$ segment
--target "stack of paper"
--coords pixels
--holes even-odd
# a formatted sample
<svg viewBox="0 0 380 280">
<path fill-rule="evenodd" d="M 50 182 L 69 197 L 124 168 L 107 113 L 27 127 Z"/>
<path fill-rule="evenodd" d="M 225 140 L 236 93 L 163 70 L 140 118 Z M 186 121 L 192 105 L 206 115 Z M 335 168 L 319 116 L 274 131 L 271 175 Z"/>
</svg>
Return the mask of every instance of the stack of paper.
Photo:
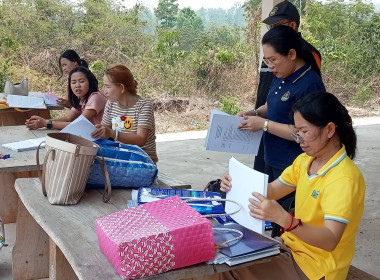
<svg viewBox="0 0 380 280">
<path fill-rule="evenodd" d="M 43 97 L 28 96 L 12 95 L 8 95 L 7 98 L 7 102 L 10 108 L 11 107 L 23 108 L 34 109 L 46 109 L 45 103 Z"/>
<path fill-rule="evenodd" d="M 231 266 L 278 254 L 280 253 L 280 242 L 250 230 L 236 223 L 228 223 L 230 224 L 218 225 L 212 228 L 226 228 L 240 230 L 243 234 L 243 238 L 237 241 L 230 243 L 228 247 L 224 247 L 220 248 L 220 252 L 212 262 L 212 263 L 217 264 L 225 263 Z M 222 243 L 228 240 L 230 240 L 237 236 L 237 233 L 233 232 L 220 231 L 214 230 L 215 243 Z"/>
<path fill-rule="evenodd" d="M 24 151 L 32 150 L 37 149 L 41 142 L 45 141 L 45 137 L 40 137 L 42 138 L 38 138 L 20 141 L 10 143 L 2 144 L 2 147 L 15 151 L 19 152 Z M 40 146 L 43 147 L 45 146 L 45 143 L 44 143 Z"/>
<path fill-rule="evenodd" d="M 265 197 L 267 196 L 268 175 L 257 171 L 241 163 L 232 157 L 229 161 L 229 174 L 232 178 L 231 182 L 232 186 L 230 191 L 227 193 L 226 198 L 238 202 L 242 205 L 242 209 L 231 217 L 238 223 L 258 233 L 263 234 L 265 229 L 265 222 L 261 220 L 253 218 L 250 214 L 249 205 L 249 198 L 254 198 L 251 192 L 257 192 L 261 194 Z M 236 209 L 236 204 L 227 201 L 226 204 L 225 209 L 227 213 L 233 213 Z"/>
</svg>

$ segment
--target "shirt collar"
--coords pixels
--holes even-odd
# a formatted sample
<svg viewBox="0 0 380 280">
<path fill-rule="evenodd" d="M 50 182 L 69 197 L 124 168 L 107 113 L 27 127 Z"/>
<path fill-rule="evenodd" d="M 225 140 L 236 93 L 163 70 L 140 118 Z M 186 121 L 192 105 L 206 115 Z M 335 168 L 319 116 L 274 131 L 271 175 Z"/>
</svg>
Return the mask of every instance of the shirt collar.
<svg viewBox="0 0 380 280">
<path fill-rule="evenodd" d="M 309 71 L 311 70 L 311 65 L 309 63 L 305 63 L 304 65 L 289 76 L 288 77 L 283 79 L 283 80 L 293 82 L 291 83 L 295 83 L 303 76 Z"/>
<path fill-rule="evenodd" d="M 345 149 L 345 145 L 343 144 L 342 143 L 342 148 L 324 165 L 318 170 L 318 172 L 309 176 L 310 179 L 314 177 L 321 176 L 323 176 L 330 170 L 342 161 L 347 155 L 347 153 Z M 310 156 L 310 160 L 308 164 L 309 168 L 311 163 L 314 158 Z"/>
</svg>

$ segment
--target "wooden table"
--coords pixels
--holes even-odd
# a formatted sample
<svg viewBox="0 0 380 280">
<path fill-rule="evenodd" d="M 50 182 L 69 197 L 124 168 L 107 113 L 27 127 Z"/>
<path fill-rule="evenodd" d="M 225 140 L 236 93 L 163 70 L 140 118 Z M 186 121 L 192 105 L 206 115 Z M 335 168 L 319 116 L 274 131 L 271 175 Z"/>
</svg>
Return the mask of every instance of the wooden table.
<svg viewBox="0 0 380 280">
<path fill-rule="evenodd" d="M 61 110 L 65 108 L 62 106 L 47 106 L 47 109 L 31 109 L 21 110 L 12 108 L 6 109 L 0 109 L 0 126 L 5 126 L 24 125 L 26 120 L 27 119 L 34 115 L 36 115 L 46 119 L 50 119 L 51 118 L 50 114 L 50 110 Z M 30 96 L 43 96 L 42 93 L 36 93 L 30 93 Z M 0 92 L 0 99 L 4 99 L 4 94 Z"/>
<path fill-rule="evenodd" d="M 16 178 L 37 177 L 36 154 L 36 150 L 21 152 L 17 152 L 4 148 L 0 145 L 0 153 L 5 154 L 10 154 L 10 158 L 5 160 L 0 159 L 0 213 L 5 223 L 15 222 L 17 213 L 17 194 L 14 188 L 14 183 Z M 18 141 L 43 137 L 52 130 L 43 129 L 35 130 L 29 130 L 24 125 L 20 126 L 12 126 L 0 127 L 0 144 Z M 41 155 L 44 156 L 44 149 L 41 149 Z"/>
<path fill-rule="evenodd" d="M 43 137 L 50 132 L 57 132 L 57 130 L 40 129 L 36 130 L 30 130 L 24 126 L 16 126 L 0 127 L 0 153 L 5 154 L 10 154 L 11 158 L 4 160 L 0 158 L 0 215 L 3 219 L 5 223 L 15 222 L 17 214 L 17 198 L 18 196 L 14 188 L 14 181 L 18 178 L 38 177 L 36 161 L 36 150 L 21 152 L 17 152 L 1 147 L 1 144 L 6 143 L 30 139 Z M 168 185 L 174 188 L 191 188 L 191 186 L 159 172 L 158 175 L 158 179 L 155 186 L 164 185 Z M 45 149 L 40 149 L 41 159 L 41 163 L 45 153 Z"/>
<path fill-rule="evenodd" d="M 116 279 L 121 279 L 117 272 L 100 250 L 96 232 L 95 220 L 99 218 L 126 208 L 126 201 L 131 198 L 131 192 L 127 190 L 113 190 L 111 200 L 107 203 L 102 202 L 102 190 L 86 190 L 84 196 L 77 205 L 65 206 L 50 205 L 47 198 L 42 195 L 40 180 L 32 178 L 16 179 L 15 187 L 20 199 L 17 219 L 16 240 L 13 252 L 13 279 L 36 279 L 41 278 L 58 279 L 105 279 L 109 280 Z M 148 279 L 173 280 L 199 277 L 205 275 L 209 275 L 233 269 L 226 265 L 208 265 L 204 263 L 145 278 Z M 253 265 L 252 262 L 232 267 L 235 268 Z M 271 260 L 269 258 L 253 261 L 257 263 Z"/>
</svg>

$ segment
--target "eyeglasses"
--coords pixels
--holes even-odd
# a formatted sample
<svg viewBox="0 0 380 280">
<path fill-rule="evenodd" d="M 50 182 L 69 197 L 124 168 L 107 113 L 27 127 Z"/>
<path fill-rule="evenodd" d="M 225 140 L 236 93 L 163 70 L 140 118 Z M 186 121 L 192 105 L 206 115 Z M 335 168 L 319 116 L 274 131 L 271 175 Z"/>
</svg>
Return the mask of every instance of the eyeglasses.
<svg viewBox="0 0 380 280">
<path fill-rule="evenodd" d="M 296 132 L 291 133 L 292 138 L 293 136 L 294 141 L 298 143 L 298 144 L 302 144 L 306 142 L 310 142 L 314 140 L 314 137 L 312 140 L 311 135 L 313 135 L 315 131 L 315 130 L 319 129 L 322 127 L 317 127 L 316 129 L 311 132 L 312 131 L 308 131 L 304 133 L 303 133 L 298 130 L 294 131 Z M 300 134 L 300 133 L 304 134 L 302 137 Z"/>
<path fill-rule="evenodd" d="M 280 60 L 278 59 L 280 58 L 272 57 L 270 58 L 263 58 L 263 62 L 268 66 L 277 64 L 276 63 L 276 61 Z"/>
<path fill-rule="evenodd" d="M 269 30 L 275 27 L 282 25 L 286 25 L 286 26 L 293 21 L 289 20 L 287 20 L 282 22 L 281 21 L 277 23 L 270 25 L 266 25 L 268 30 Z"/>
</svg>

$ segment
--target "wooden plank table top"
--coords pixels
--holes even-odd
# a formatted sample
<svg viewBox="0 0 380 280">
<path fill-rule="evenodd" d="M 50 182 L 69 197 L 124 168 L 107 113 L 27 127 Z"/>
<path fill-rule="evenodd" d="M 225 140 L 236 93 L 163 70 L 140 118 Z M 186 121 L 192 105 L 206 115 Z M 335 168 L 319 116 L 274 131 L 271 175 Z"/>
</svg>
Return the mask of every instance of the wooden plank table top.
<svg viewBox="0 0 380 280">
<path fill-rule="evenodd" d="M 0 160 L 0 173 L 32 171 L 36 170 L 36 150 L 27 151 L 19 152 L 13 151 L 9 149 L 3 148 L 0 144 L 0 149 L 0 153 L 5 154 L 10 154 L 11 157 L 5 160 Z M 41 129 L 34 130 L 30 130 L 24 125 L 20 125 L 18 126 L 6 126 L 0 127 L 0 143 L 1 144 L 19 141 L 37 138 L 44 137 L 49 133 L 55 130 Z M 42 160 L 44 156 L 44 149 L 40 149 Z"/>
<path fill-rule="evenodd" d="M 24 179 L 17 179 L 15 184 L 20 200 L 32 217 L 49 237 L 57 246 L 66 258 L 79 280 L 80 279 L 105 279 L 109 280 L 116 279 L 120 279 L 120 277 L 115 269 L 99 249 L 95 221 L 97 219 L 126 208 L 126 201 L 131 198 L 131 191 L 127 190 L 112 190 L 112 198 L 107 204 L 102 201 L 102 190 L 86 190 L 84 196 L 77 205 L 65 206 L 51 205 L 43 195 L 41 189 L 41 185 L 38 179 L 34 178 L 26 178 Z M 166 272 L 166 273 L 148 277 L 145 279 L 162 279 L 173 280 L 199 277 L 233 269 L 226 265 L 208 265 L 203 263 L 189 267 Z M 32 232 L 26 228 L 22 229 L 17 228 L 16 251 L 21 250 L 27 250 L 27 246 L 35 244 L 31 240 Z M 25 244 L 18 244 L 18 240 L 24 240 L 18 236 L 19 230 L 23 232 L 28 232 L 26 239 Z M 14 255 L 14 259 L 19 259 L 21 255 L 31 255 L 20 251 L 19 255 Z M 29 259 L 19 261 L 24 263 L 30 263 L 33 259 Z M 250 265 L 249 263 L 233 267 L 234 268 Z M 264 259 L 254 262 L 268 261 Z M 17 268 L 17 263 L 13 266 Z"/>
</svg>

